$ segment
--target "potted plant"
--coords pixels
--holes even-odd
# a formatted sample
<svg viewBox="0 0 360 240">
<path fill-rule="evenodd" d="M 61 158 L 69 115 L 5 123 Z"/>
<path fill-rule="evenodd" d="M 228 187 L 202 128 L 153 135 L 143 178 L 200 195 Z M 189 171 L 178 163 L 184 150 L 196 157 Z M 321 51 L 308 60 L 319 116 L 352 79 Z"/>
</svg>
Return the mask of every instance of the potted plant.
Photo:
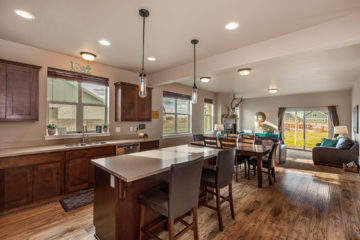
<svg viewBox="0 0 360 240">
<path fill-rule="evenodd" d="M 103 131 L 106 132 L 108 131 L 108 124 L 103 124 Z"/>
<path fill-rule="evenodd" d="M 57 127 L 55 124 L 49 124 L 45 127 L 47 127 L 49 137 L 50 136 L 55 135 Z"/>
</svg>

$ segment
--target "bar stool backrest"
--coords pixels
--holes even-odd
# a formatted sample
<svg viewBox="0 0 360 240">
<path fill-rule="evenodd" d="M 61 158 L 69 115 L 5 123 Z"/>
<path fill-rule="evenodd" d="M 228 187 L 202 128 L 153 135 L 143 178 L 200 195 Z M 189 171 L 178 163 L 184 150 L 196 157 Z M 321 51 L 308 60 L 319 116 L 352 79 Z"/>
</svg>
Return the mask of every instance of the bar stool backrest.
<svg viewBox="0 0 360 240">
<path fill-rule="evenodd" d="M 232 182 L 232 177 L 234 170 L 235 149 L 224 149 L 223 151 L 219 151 L 216 162 L 216 179 L 215 183 L 217 188 L 219 189 L 224 187 L 228 185 Z"/>
<path fill-rule="evenodd" d="M 170 170 L 169 189 L 169 211 L 168 215 L 169 219 L 173 219 L 177 218 L 181 216 L 193 208 L 198 203 L 200 183 L 202 170 L 204 161 L 203 157 L 199 158 L 199 159 L 187 162 L 172 165 Z"/>
</svg>

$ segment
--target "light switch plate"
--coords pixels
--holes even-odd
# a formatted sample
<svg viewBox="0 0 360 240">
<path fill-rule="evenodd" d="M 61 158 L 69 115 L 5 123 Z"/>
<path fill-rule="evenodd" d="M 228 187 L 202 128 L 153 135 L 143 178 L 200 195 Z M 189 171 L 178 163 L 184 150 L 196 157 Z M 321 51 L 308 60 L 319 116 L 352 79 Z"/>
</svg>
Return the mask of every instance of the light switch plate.
<svg viewBox="0 0 360 240">
<path fill-rule="evenodd" d="M 116 127 L 116 132 L 120 132 L 120 127 Z"/>
<path fill-rule="evenodd" d="M 110 175 L 110 187 L 115 188 L 115 177 L 112 175 Z"/>
<path fill-rule="evenodd" d="M 130 127 L 130 132 L 134 131 L 133 130 L 133 127 Z"/>
</svg>

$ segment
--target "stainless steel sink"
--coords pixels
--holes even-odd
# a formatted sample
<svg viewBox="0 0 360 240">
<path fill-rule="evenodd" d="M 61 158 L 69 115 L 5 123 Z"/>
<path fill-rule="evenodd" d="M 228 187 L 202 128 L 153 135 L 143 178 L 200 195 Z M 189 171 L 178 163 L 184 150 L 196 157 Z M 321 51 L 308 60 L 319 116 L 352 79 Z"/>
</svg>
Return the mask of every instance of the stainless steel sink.
<svg viewBox="0 0 360 240">
<path fill-rule="evenodd" d="M 96 145 L 100 145 L 108 143 L 105 141 L 100 141 L 98 142 L 92 142 L 82 143 L 66 144 L 65 147 L 70 147 L 68 148 L 75 147 L 89 146 Z"/>
</svg>

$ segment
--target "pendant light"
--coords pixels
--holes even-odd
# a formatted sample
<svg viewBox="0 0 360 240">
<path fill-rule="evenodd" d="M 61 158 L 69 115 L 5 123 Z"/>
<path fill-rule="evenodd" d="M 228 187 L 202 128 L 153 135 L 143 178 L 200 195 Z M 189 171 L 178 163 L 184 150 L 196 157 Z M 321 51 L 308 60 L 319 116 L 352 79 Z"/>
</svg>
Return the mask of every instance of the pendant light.
<svg viewBox="0 0 360 240">
<path fill-rule="evenodd" d="M 197 102 L 197 94 L 196 77 L 196 43 L 197 45 L 199 41 L 197 39 L 193 39 L 192 41 L 191 39 L 191 42 L 194 46 L 194 82 L 192 92 L 192 104 L 196 104 Z"/>
<path fill-rule="evenodd" d="M 147 96 L 146 79 L 146 75 L 144 72 L 144 54 L 145 36 L 145 18 L 149 16 L 149 11 L 145 9 L 141 9 L 140 11 L 139 9 L 139 14 L 142 18 L 143 17 L 143 39 L 142 46 L 142 67 L 141 72 L 139 76 L 139 95 L 141 98 L 145 98 Z"/>
</svg>

